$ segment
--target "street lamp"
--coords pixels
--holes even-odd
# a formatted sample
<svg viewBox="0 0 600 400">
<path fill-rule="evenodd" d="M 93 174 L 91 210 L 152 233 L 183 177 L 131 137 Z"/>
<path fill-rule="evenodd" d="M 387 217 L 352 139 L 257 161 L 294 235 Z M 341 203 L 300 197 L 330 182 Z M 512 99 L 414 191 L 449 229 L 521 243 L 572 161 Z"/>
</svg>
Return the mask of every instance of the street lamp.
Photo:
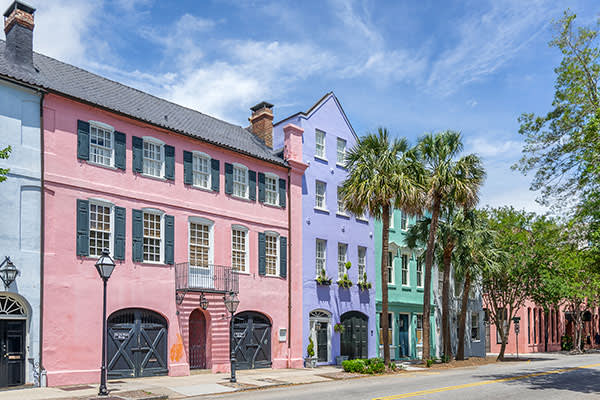
<svg viewBox="0 0 600 400">
<path fill-rule="evenodd" d="M 108 396 L 108 393 L 106 385 L 106 305 L 107 283 L 115 267 L 115 264 L 112 258 L 110 257 L 108 249 L 104 249 L 101 256 L 95 264 L 98 273 L 103 281 L 103 310 L 102 333 L 102 355 L 101 378 L 98 396 Z"/>
<path fill-rule="evenodd" d="M 16 267 L 7 255 L 4 261 L 0 265 L 0 278 L 4 283 L 7 288 L 15 281 L 16 277 L 19 273 L 18 269 Z"/>
<path fill-rule="evenodd" d="M 200 300 L 199 298 L 199 303 L 201 308 L 206 311 L 208 307 L 209 303 L 205 296 L 204 297 L 204 293 L 201 293 Z"/>
<path fill-rule="evenodd" d="M 230 351 L 231 375 L 230 382 L 234 383 L 236 382 L 235 365 L 236 362 L 233 341 L 233 316 L 237 309 L 240 301 L 239 300 L 234 292 L 230 292 L 229 294 L 224 296 L 224 302 L 227 309 L 231 313 L 230 328 Z"/>
</svg>

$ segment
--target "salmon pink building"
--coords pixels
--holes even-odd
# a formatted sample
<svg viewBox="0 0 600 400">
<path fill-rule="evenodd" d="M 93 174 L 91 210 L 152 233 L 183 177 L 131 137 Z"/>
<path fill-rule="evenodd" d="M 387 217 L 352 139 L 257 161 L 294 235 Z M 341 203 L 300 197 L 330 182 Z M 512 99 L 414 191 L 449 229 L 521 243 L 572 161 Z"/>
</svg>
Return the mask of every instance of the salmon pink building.
<svg viewBox="0 0 600 400">
<path fill-rule="evenodd" d="M 237 293 L 241 302 L 233 320 L 233 345 L 239 368 L 302 366 L 302 315 L 301 280 L 302 235 L 299 229 L 302 212 L 300 201 L 303 171 L 301 129 L 291 125 L 285 127 L 285 148 L 277 154 L 272 148 L 272 104 L 262 103 L 252 108 L 251 127 L 246 129 L 169 102 L 31 51 L 33 25 L 15 40 L 28 40 L 29 46 L 12 46 L 33 58 L 34 69 L 0 63 L 1 76 L 39 88 L 43 93 L 42 131 L 44 232 L 43 237 L 43 324 L 41 368 L 50 386 L 97 382 L 100 376 L 102 325 L 102 283 L 94 266 L 103 249 L 108 249 L 117 265 L 108 283 L 107 308 L 107 353 L 109 378 L 188 374 L 192 368 L 210 369 L 214 372 L 229 370 L 230 316 L 224 305 L 224 294 Z M 9 46 L 0 42 L 1 59 Z"/>
</svg>

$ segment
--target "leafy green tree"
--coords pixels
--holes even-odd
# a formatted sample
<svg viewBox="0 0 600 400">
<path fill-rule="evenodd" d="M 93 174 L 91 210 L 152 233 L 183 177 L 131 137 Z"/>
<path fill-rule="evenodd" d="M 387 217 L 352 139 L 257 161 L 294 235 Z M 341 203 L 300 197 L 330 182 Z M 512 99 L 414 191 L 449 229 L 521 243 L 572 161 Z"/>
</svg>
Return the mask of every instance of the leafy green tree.
<svg viewBox="0 0 600 400">
<path fill-rule="evenodd" d="M 8 159 L 12 150 L 10 145 L 0 151 L 0 159 Z M 6 180 L 6 175 L 8 174 L 9 170 L 8 168 L 0 168 L 0 182 L 2 182 Z"/>
<path fill-rule="evenodd" d="M 382 221 L 383 228 L 382 233 L 381 286 L 382 290 L 382 316 L 380 324 L 382 330 L 384 359 L 385 364 L 390 364 L 388 328 L 388 276 L 387 265 L 389 234 L 389 219 L 391 207 L 401 209 L 406 212 L 419 213 L 422 200 L 422 183 L 419 179 L 423 176 L 421 165 L 415 161 L 414 152 L 410 150 L 407 141 L 403 139 L 391 139 L 387 129 L 380 128 L 376 134 L 372 133 L 360 138 L 355 146 L 348 152 L 347 157 L 348 176 L 341 189 L 341 199 L 345 204 L 345 208 L 355 215 L 363 215 L 365 212 Z"/>
<path fill-rule="evenodd" d="M 452 131 L 445 131 L 437 134 L 427 134 L 419 140 L 416 150 L 425 170 L 425 195 L 424 206 L 431 214 L 431 224 L 426 249 L 424 282 L 423 321 L 423 360 L 430 360 L 431 350 L 430 346 L 431 330 L 430 320 L 431 310 L 431 277 L 436 235 L 442 206 L 451 204 L 466 208 L 470 208 L 477 204 L 479 191 L 485 177 L 485 172 L 479 156 L 472 154 L 458 158 L 463 148 L 462 139 L 460 133 Z"/>
</svg>

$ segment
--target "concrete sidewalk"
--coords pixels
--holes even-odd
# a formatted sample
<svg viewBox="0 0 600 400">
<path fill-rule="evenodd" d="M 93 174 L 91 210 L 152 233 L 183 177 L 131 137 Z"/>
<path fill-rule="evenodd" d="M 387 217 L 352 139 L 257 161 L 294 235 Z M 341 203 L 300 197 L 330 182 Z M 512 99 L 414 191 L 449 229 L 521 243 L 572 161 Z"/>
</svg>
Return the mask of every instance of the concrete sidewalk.
<svg viewBox="0 0 600 400">
<path fill-rule="evenodd" d="M 108 382 L 108 388 L 113 399 L 180 399 L 190 396 L 194 396 L 260 388 L 328 381 L 341 379 L 343 375 L 339 367 L 331 366 L 325 366 L 312 369 L 260 369 L 237 371 L 237 383 L 233 384 L 229 382 L 229 374 L 200 373 L 182 377 L 171 377 L 167 376 L 116 380 Z M 41 388 L 30 388 L 0 391 L 0 400 L 17 399 L 31 400 L 54 399 L 86 399 L 95 398 L 98 391 L 98 384 L 92 385 L 81 385 L 65 387 Z"/>
</svg>

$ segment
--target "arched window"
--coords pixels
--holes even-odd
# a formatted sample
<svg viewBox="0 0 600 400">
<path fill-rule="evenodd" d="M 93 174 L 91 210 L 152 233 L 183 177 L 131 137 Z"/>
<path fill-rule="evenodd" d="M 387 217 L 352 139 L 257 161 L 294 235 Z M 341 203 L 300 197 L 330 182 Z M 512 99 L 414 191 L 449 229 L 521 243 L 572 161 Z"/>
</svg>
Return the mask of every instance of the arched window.
<svg viewBox="0 0 600 400">
<path fill-rule="evenodd" d="M 4 295 L 0 295 L 0 319 L 4 319 L 27 318 L 27 313 L 25 307 L 19 302 L 15 298 L 8 296 Z"/>
</svg>

